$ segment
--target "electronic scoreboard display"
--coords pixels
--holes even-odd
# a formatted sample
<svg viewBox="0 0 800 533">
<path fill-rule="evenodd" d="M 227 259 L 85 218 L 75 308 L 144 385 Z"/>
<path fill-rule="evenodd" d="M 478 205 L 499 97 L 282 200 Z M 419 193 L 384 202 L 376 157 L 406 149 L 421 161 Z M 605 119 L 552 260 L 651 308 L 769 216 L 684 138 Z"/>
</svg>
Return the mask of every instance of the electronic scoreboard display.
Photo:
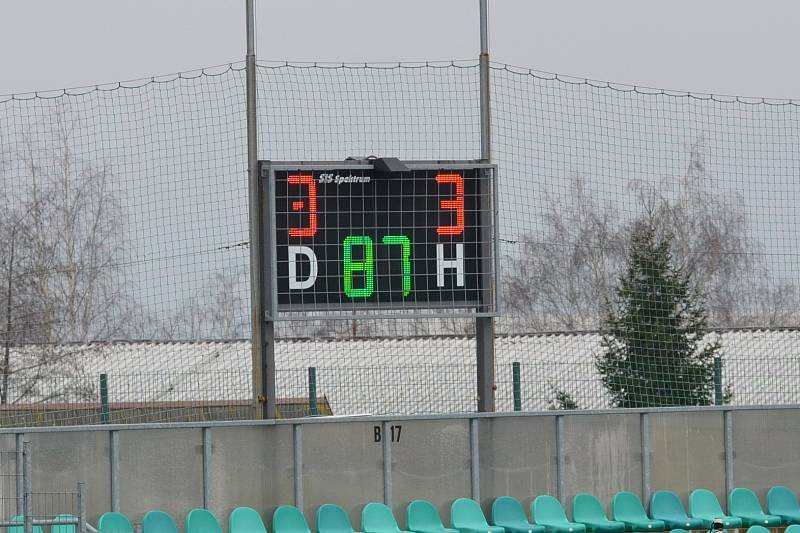
<svg viewBox="0 0 800 533">
<path fill-rule="evenodd" d="M 490 314 L 494 309 L 495 261 L 494 166 L 474 162 L 399 162 L 392 170 L 372 164 L 371 159 L 333 163 L 288 163 L 262 162 L 261 177 L 270 180 L 268 188 L 274 210 L 271 222 L 273 252 L 264 260 L 271 260 L 274 273 L 274 302 L 279 312 L 428 309 L 435 310 L 472 308 Z"/>
</svg>

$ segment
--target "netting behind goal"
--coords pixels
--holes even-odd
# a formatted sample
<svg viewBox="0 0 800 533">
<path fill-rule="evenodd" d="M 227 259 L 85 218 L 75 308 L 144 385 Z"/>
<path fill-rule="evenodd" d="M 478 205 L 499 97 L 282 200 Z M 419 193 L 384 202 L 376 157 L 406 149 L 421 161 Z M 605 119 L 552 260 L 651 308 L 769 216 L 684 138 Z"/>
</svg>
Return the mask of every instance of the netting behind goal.
<svg viewBox="0 0 800 533">
<path fill-rule="evenodd" d="M 701 404 L 782 404 L 798 402 L 800 369 L 797 203 L 800 196 L 800 108 L 793 102 L 700 95 L 596 83 L 495 64 L 491 68 L 492 155 L 499 168 L 501 315 L 497 320 L 497 404 L 499 410 L 547 408 Z M 0 177 L 6 192 L 0 204 L 0 342 L 0 395 L 4 424 L 189 420 L 251 416 L 246 144 L 243 65 L 237 64 L 171 77 L 61 92 L 0 97 Z M 258 64 L 259 157 L 276 160 L 333 160 L 374 155 L 414 159 L 471 159 L 480 156 L 478 69 L 475 62 L 374 65 L 263 64 Z M 318 405 L 334 414 L 457 412 L 476 408 L 473 322 L 454 319 L 282 322 L 277 351 L 278 399 L 286 417 L 309 413 L 309 367 L 315 368 Z M 519 363 L 519 380 L 513 378 L 512 363 Z"/>
</svg>

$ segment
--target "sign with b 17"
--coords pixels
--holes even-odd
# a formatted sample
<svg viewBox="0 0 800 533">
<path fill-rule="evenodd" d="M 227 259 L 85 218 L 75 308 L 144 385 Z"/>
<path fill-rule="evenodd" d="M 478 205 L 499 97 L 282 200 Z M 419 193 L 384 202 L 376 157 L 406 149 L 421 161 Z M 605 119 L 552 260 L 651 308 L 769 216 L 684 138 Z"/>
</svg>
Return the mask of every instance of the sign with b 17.
<svg viewBox="0 0 800 533">
<path fill-rule="evenodd" d="M 262 176 L 270 181 L 274 211 L 274 264 L 277 312 L 429 309 L 433 310 L 473 308 L 493 311 L 495 264 L 494 166 L 474 162 L 400 162 L 392 168 L 374 164 L 373 159 L 332 163 L 288 163 L 262 162 Z"/>
</svg>

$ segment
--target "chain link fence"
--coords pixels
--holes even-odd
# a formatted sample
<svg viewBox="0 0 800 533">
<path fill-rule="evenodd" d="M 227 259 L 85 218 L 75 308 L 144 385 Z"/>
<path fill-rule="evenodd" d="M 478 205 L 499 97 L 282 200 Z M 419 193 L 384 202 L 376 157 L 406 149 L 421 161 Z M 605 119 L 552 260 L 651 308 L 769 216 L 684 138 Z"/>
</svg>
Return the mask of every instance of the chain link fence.
<svg viewBox="0 0 800 533">
<path fill-rule="evenodd" d="M 630 362 L 627 376 L 637 376 L 636 400 L 661 405 L 664 390 L 678 391 L 674 404 L 715 402 L 721 386 L 726 403 L 796 404 L 800 369 L 798 235 L 800 184 L 800 110 L 795 102 L 716 96 L 615 85 L 493 64 L 491 70 L 492 157 L 499 169 L 501 315 L 497 320 L 497 408 L 510 411 L 515 405 L 512 362 L 520 362 L 519 407 L 524 409 L 637 405 L 620 394 L 620 378 L 598 363 L 605 354 L 623 354 L 611 363 Z M 0 97 L 0 176 L 6 193 L 0 201 L 0 412 L 3 425 L 134 422 L 247 418 L 252 413 L 249 336 L 249 270 L 244 65 L 234 64 L 163 78 L 65 91 Z M 463 62 L 378 65 L 258 63 L 259 157 L 276 160 L 340 160 L 349 156 L 390 156 L 405 159 L 474 159 L 481 153 L 477 63 Z M 316 368 L 317 414 L 458 412 L 475 410 L 474 324 L 457 319 L 319 321 L 280 322 L 276 364 L 279 407 L 285 417 L 312 413 L 308 368 Z M 632 245 L 644 226 L 652 231 L 651 260 L 666 241 L 669 254 L 656 283 L 623 285 L 655 271 L 634 269 Z M 625 312 L 643 308 L 638 325 L 623 336 Z M 713 375 L 714 358 L 721 360 L 721 379 Z M 101 374 L 106 374 L 107 402 L 102 399 Z"/>
</svg>

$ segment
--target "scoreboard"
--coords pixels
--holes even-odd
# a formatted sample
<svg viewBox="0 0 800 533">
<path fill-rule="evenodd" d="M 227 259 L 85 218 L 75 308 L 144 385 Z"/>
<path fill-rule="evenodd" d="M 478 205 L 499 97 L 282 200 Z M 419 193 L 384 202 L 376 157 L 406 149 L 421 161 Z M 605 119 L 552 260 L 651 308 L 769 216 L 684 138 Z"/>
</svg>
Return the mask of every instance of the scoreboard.
<svg viewBox="0 0 800 533">
<path fill-rule="evenodd" d="M 365 159 L 336 162 L 293 163 L 262 161 L 261 173 L 272 214 L 265 229 L 272 242 L 264 248 L 273 276 L 273 306 L 275 314 L 319 311 L 326 315 L 345 310 L 347 319 L 359 311 L 395 315 L 397 311 L 426 309 L 436 313 L 459 309 L 489 316 L 495 310 L 496 252 L 495 166 L 476 162 L 402 162 Z"/>
</svg>

